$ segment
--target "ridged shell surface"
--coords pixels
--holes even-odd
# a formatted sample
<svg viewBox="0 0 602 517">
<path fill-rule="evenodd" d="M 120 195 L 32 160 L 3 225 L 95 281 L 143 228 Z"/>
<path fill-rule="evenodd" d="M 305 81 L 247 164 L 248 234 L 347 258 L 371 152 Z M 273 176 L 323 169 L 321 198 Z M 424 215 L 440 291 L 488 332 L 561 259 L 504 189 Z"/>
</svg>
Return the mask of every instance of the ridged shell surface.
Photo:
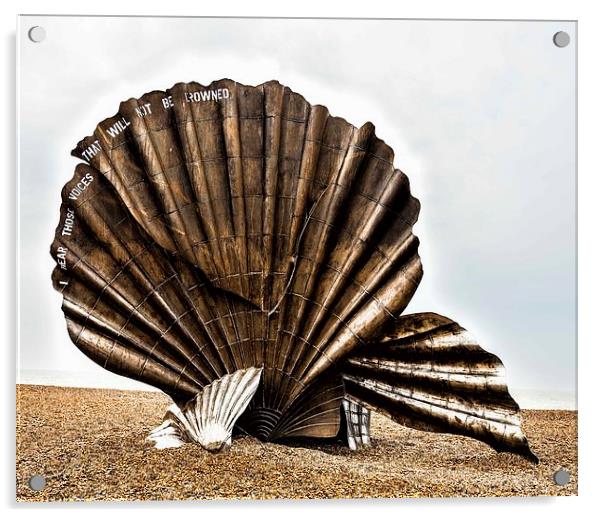
<svg viewBox="0 0 602 517">
<path fill-rule="evenodd" d="M 226 375 L 204 387 L 202 391 L 191 400 L 181 407 L 174 403 L 168 410 L 162 425 L 152 431 L 148 439 L 155 442 L 157 448 L 177 447 L 187 442 L 193 442 L 198 443 L 208 450 L 213 452 L 220 451 L 230 446 L 235 423 L 245 410 L 258 387 L 262 370 L 252 367 Z"/>
<path fill-rule="evenodd" d="M 485 442 L 498 451 L 511 451 L 537 464 L 539 458 L 531 451 L 522 429 L 519 406 L 509 394 L 505 379 L 505 369 L 499 358 L 483 349 L 471 334 L 454 321 L 434 313 L 419 313 L 400 317 L 378 341 L 350 356 L 342 368 L 347 398 L 384 413 L 405 426 L 427 431 L 460 434 Z"/>
<path fill-rule="evenodd" d="M 419 202 L 411 195 L 407 176 L 393 166 L 393 151 L 375 135 L 372 123 L 357 128 L 342 119 L 330 116 L 326 107 L 310 105 L 303 97 L 274 81 L 251 88 L 227 79 L 204 86 L 196 83 L 178 84 L 166 91 L 157 91 L 121 103 L 118 114 L 98 124 L 93 135 L 82 140 L 72 153 L 83 160 L 63 190 L 60 220 L 51 251 L 58 264 L 53 274 L 54 286 L 63 294 L 63 309 L 72 341 L 88 356 L 111 371 L 157 386 L 179 403 L 192 399 L 208 384 L 227 374 L 251 367 L 263 367 L 262 383 L 241 423 L 249 433 L 268 439 L 290 436 L 335 437 L 339 428 L 343 386 L 340 363 L 354 351 L 374 339 L 406 307 L 422 276 L 417 239 L 411 232 L 419 211 Z"/>
</svg>

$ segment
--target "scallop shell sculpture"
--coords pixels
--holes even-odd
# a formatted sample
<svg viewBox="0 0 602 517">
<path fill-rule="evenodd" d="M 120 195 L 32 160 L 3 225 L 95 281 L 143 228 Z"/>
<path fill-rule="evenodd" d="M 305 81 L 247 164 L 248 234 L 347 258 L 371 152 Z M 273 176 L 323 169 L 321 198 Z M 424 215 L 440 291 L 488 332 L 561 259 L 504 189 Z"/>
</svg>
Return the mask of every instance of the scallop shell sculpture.
<svg viewBox="0 0 602 517">
<path fill-rule="evenodd" d="M 353 450 L 369 444 L 370 410 L 380 411 L 404 425 L 423 430 L 461 434 L 482 440 L 499 451 L 511 451 L 537 462 L 520 427 L 519 408 L 508 392 L 500 359 L 484 351 L 456 322 L 432 313 L 401 316 L 423 277 L 417 239 L 411 231 L 419 212 L 419 203 L 411 194 L 407 176 L 393 165 L 393 150 L 376 136 L 371 122 L 357 128 L 275 81 L 253 87 L 222 79 L 207 86 L 180 83 L 166 91 L 157 91 L 121 103 L 118 114 L 99 123 L 93 135 L 79 142 L 72 154 L 83 160 L 62 192 L 61 216 L 50 252 L 58 264 L 53 273 L 53 286 L 63 294 L 63 309 L 70 338 L 81 351 L 106 369 L 160 388 L 174 400 L 162 424 L 148 437 L 161 448 L 194 441 L 213 451 L 228 447 L 234 430 L 271 441 L 297 437 L 330 438 L 342 436 Z"/>
</svg>

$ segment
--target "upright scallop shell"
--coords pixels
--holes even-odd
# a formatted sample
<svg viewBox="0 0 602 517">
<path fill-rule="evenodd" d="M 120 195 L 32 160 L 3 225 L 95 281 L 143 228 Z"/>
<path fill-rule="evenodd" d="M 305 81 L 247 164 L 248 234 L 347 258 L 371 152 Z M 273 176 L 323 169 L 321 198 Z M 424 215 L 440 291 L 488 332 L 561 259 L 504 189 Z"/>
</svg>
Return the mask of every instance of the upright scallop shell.
<svg viewBox="0 0 602 517">
<path fill-rule="evenodd" d="M 208 385 L 182 408 L 175 404 L 170 407 L 162 424 L 151 432 L 148 439 L 155 442 L 157 449 L 177 447 L 187 442 L 195 442 L 201 444 L 205 449 L 215 452 L 230 446 L 235 423 L 245 410 L 258 387 L 262 369 L 251 367 L 224 376 Z"/>
<path fill-rule="evenodd" d="M 353 355 L 373 343 L 397 321 L 423 277 L 417 238 L 411 233 L 420 205 L 410 192 L 408 177 L 393 165 L 393 150 L 375 135 L 371 122 L 357 128 L 274 81 L 253 87 L 222 79 L 206 87 L 192 82 L 123 102 L 118 114 L 100 123 L 93 134 L 80 142 L 72 153 L 83 160 L 63 190 L 60 220 L 51 251 L 58 263 L 53 274 L 54 287 L 63 293 L 63 307 L 71 340 L 87 355 L 107 369 L 161 388 L 182 409 L 211 383 L 240 370 L 262 368 L 261 381 L 251 404 L 236 424 L 248 433 L 269 440 L 295 436 L 332 437 L 338 433 L 345 382 L 355 383 L 359 399 L 366 385 L 356 379 L 359 366 Z"/>
</svg>

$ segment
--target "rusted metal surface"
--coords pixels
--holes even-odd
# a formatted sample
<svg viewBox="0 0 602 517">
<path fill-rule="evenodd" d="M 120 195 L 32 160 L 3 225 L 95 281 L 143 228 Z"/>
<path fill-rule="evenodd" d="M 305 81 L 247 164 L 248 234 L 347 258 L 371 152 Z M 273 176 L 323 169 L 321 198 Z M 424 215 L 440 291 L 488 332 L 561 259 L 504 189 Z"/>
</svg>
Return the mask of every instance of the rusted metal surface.
<svg viewBox="0 0 602 517">
<path fill-rule="evenodd" d="M 454 321 L 433 313 L 403 315 L 382 338 L 348 358 L 344 367 L 344 384 L 349 397 L 387 415 L 405 426 L 427 431 L 460 434 L 481 440 L 499 451 L 515 452 L 532 461 L 537 462 L 522 431 L 519 407 L 509 394 L 505 381 L 503 364 L 496 356 L 483 350 L 471 335 Z"/>
<path fill-rule="evenodd" d="M 259 390 L 238 425 L 246 432 L 267 440 L 296 436 L 333 437 L 338 433 L 344 388 L 341 369 L 349 355 L 378 340 L 384 329 L 394 324 L 413 295 L 422 277 L 417 238 L 411 232 L 419 211 L 419 202 L 411 195 L 407 176 L 393 166 L 393 150 L 375 135 L 371 122 L 357 128 L 274 81 L 253 87 L 222 79 L 205 87 L 196 83 L 178 84 L 165 92 L 156 91 L 121 103 L 119 113 L 99 124 L 93 135 L 82 140 L 72 153 L 86 162 L 77 166 L 73 179 L 63 189 L 60 222 L 50 251 L 57 262 L 53 277 L 54 287 L 63 294 L 63 309 L 72 341 L 86 354 L 106 369 L 159 387 L 181 405 L 192 399 L 207 385 L 242 368 L 263 367 Z"/>
</svg>

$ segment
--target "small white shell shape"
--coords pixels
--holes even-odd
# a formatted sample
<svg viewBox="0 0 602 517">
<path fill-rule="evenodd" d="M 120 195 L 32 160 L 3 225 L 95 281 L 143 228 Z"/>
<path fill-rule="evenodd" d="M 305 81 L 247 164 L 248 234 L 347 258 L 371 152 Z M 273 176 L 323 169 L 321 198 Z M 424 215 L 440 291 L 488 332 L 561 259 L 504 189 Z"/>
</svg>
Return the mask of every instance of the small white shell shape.
<svg viewBox="0 0 602 517">
<path fill-rule="evenodd" d="M 187 442 L 196 442 L 208 451 L 218 452 L 231 445 L 232 434 L 235 423 L 244 411 L 258 388 L 262 372 L 261 368 L 252 367 L 247 369 L 237 371 L 232 374 L 226 375 L 203 388 L 202 392 L 182 407 L 174 404 L 168 409 L 162 424 L 151 432 L 147 439 L 154 442 L 157 449 L 178 447 Z"/>
</svg>

